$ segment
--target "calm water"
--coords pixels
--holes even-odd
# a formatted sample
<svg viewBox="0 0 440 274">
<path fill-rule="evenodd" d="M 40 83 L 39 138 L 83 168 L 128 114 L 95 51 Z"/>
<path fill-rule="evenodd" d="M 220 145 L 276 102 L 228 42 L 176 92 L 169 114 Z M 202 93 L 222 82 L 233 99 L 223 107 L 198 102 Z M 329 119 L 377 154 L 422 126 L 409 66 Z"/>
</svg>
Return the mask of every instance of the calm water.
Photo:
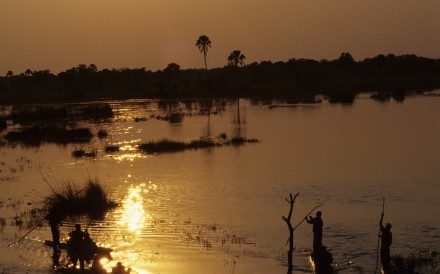
<svg viewBox="0 0 440 274">
<path fill-rule="evenodd" d="M 47 227 L 35 230 L 19 243 L 9 247 L 29 230 L 16 227 L 14 218 L 38 205 L 49 192 L 49 186 L 62 184 L 67 181 L 82 183 L 88 178 L 98 178 L 121 206 L 102 221 L 91 224 L 89 231 L 93 239 L 114 249 L 113 258 L 141 273 L 286 273 L 288 229 L 281 217 L 288 215 L 289 205 L 285 200 L 291 193 L 301 192 L 294 207 L 293 224 L 299 223 L 316 204 L 323 204 L 324 243 L 332 252 L 336 263 L 348 266 L 339 273 L 372 273 L 375 268 L 378 227 L 383 197 L 385 197 L 385 222 L 392 222 L 394 239 L 391 253 L 407 254 L 418 249 L 438 250 L 440 242 L 440 144 L 440 96 L 410 96 L 402 103 L 393 102 L 381 103 L 363 95 L 352 105 L 330 104 L 325 100 L 319 104 L 288 105 L 282 102 L 265 103 L 248 101 L 215 103 L 211 115 L 206 115 L 201 105 L 169 104 L 147 101 L 109 101 L 116 116 L 109 121 L 81 122 L 86 126 L 92 126 L 93 130 L 106 129 L 110 135 L 103 140 L 96 138 L 89 144 L 64 146 L 45 144 L 38 148 L 0 146 L 0 216 L 7 221 L 0 235 L 0 269 L 12 273 L 47 273 L 51 263 L 51 250 L 41 242 L 51 237 Z M 259 139 L 260 143 L 246 144 L 240 147 L 228 147 L 155 155 L 140 154 L 135 148 L 139 143 L 166 138 L 178 141 L 187 141 L 223 133 Z M 295 232 L 296 251 L 294 261 L 297 272 L 308 271 L 307 257 L 312 243 L 311 226 L 304 222 Z M 87 151 L 98 150 L 96 159 L 74 159 L 70 153 L 79 147 Z M 180 123 L 172 123 L 155 117 L 180 111 L 186 114 Z M 107 154 L 103 151 L 104 145 L 120 145 L 120 152 Z M 68 221 L 62 228 L 64 238 L 73 227 Z M 12 107 L 3 105 L 0 115 L 6 115 Z"/>
</svg>

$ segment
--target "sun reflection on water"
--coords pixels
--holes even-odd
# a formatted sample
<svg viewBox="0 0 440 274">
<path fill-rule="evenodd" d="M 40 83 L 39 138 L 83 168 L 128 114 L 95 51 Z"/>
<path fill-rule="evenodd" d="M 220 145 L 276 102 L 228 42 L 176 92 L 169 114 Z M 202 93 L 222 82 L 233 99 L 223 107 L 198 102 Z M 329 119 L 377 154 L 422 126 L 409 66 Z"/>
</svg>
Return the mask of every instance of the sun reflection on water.
<svg viewBox="0 0 440 274">
<path fill-rule="evenodd" d="M 148 203 L 147 195 L 152 191 L 156 190 L 158 186 L 151 182 L 132 185 L 127 189 L 127 193 L 122 202 L 122 206 L 118 212 L 116 221 L 118 225 L 121 234 L 123 238 L 122 239 L 112 255 L 115 260 L 109 261 L 104 260 L 100 262 L 106 270 L 106 271 L 110 273 L 112 268 L 116 266 L 117 262 L 120 261 L 128 268 L 129 266 L 132 270 L 132 273 L 143 273 L 147 274 L 152 273 L 146 269 L 144 257 L 148 255 L 148 251 L 145 251 L 143 247 L 144 244 L 142 238 L 148 228 L 148 221 L 152 218 L 149 213 L 145 210 L 145 203 Z M 132 174 L 128 174 L 126 178 L 132 178 Z"/>
<path fill-rule="evenodd" d="M 136 235 L 140 235 L 145 225 L 145 221 L 149 216 L 144 209 L 143 198 L 142 193 L 145 193 L 145 188 L 146 184 L 144 183 L 137 186 L 131 186 L 128 190 L 128 194 L 123 201 L 123 205 L 121 217 L 119 224 L 124 227 L 129 231 L 135 233 Z"/>
</svg>

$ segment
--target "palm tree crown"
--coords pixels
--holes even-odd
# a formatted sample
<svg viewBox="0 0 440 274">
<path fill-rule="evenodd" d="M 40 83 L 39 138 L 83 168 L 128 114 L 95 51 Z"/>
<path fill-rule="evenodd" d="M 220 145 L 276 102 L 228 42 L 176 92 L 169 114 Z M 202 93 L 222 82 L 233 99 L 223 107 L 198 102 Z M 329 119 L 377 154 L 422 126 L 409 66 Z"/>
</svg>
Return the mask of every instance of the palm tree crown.
<svg viewBox="0 0 440 274">
<path fill-rule="evenodd" d="M 234 50 L 228 57 L 228 65 L 236 67 L 240 66 L 238 65 L 243 66 L 244 64 L 244 59 L 246 58 L 245 55 L 242 54 L 240 50 Z"/>
<path fill-rule="evenodd" d="M 208 50 L 211 46 L 211 41 L 208 36 L 204 35 L 201 35 L 196 42 L 196 45 L 199 49 L 201 53 L 203 53 L 204 56 L 205 68 L 208 73 L 206 58 L 206 57 Z"/>
</svg>

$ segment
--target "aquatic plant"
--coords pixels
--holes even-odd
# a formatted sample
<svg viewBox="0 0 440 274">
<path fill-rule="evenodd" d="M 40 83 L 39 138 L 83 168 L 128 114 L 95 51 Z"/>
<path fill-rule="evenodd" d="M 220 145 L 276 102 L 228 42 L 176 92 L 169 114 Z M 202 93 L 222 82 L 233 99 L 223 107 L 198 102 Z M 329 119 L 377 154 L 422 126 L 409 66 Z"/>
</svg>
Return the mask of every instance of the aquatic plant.
<svg viewBox="0 0 440 274">
<path fill-rule="evenodd" d="M 231 145 L 235 146 L 239 146 L 245 143 L 250 143 L 259 142 L 259 140 L 254 138 L 248 139 L 241 137 L 233 137 L 230 141 Z"/>
<path fill-rule="evenodd" d="M 104 149 L 106 153 L 110 153 L 119 151 L 119 146 L 115 146 L 109 145 L 107 147 L 106 145 Z"/>
<path fill-rule="evenodd" d="M 71 182 L 68 182 L 64 185 L 57 188 L 53 186 L 49 185 L 52 193 L 44 200 L 45 208 L 48 213 L 47 218 L 50 222 L 51 219 L 62 220 L 70 216 L 88 215 L 91 219 L 100 219 L 107 211 L 116 207 L 116 203 L 110 200 L 106 192 L 98 181 L 97 179 L 88 179 L 86 186 L 81 188 Z"/>
<path fill-rule="evenodd" d="M 216 140 L 209 138 L 201 138 L 197 140 L 194 140 L 188 143 L 182 142 L 172 141 L 167 139 L 163 139 L 157 142 L 152 141 L 147 143 L 140 144 L 138 147 L 139 150 L 146 153 L 160 153 L 179 152 L 190 149 L 204 149 L 223 146 L 228 145 L 239 146 L 245 143 L 250 143 L 259 142 L 259 140 L 254 138 L 248 139 L 241 137 L 235 137 L 229 140 L 224 132 Z"/>
<path fill-rule="evenodd" d="M 138 149 L 146 153 L 159 153 L 172 152 L 176 152 L 185 150 L 185 143 L 181 142 L 172 141 L 167 139 L 162 139 L 161 141 L 155 142 L 150 142 L 142 144 L 138 146 Z"/>
<path fill-rule="evenodd" d="M 5 120 L 0 120 L 0 132 L 6 129 L 7 129 L 7 121 Z"/>
<path fill-rule="evenodd" d="M 104 129 L 100 129 L 98 132 L 97 137 L 98 135 L 98 138 L 102 139 L 108 136 L 108 132 Z"/>
<path fill-rule="evenodd" d="M 43 122 L 58 120 L 67 119 L 68 115 L 68 112 L 66 108 L 56 107 L 41 107 L 41 106 L 35 109 L 29 110 L 14 111 L 7 117 L 15 123 L 24 123 L 28 122 L 45 121 Z"/>
<path fill-rule="evenodd" d="M 89 105 L 85 107 L 82 111 L 82 115 L 89 119 L 99 120 L 112 118 L 114 115 L 113 111 L 110 105 L 108 104 L 98 104 L 94 105 Z"/>
<path fill-rule="evenodd" d="M 60 144 L 77 143 L 85 143 L 89 142 L 93 135 L 89 128 L 76 128 L 72 129 L 55 126 L 31 126 L 33 127 L 24 128 L 20 131 L 13 131 L 6 134 L 5 139 L 10 142 L 17 143 L 21 143 L 25 145 L 32 146 L 39 146 L 43 142 Z"/>
<path fill-rule="evenodd" d="M 97 156 L 97 152 L 98 151 L 94 150 L 87 152 L 86 151 L 82 149 L 77 149 L 79 150 L 75 150 L 72 152 L 72 156 L 75 158 L 83 158 L 81 157 L 95 158 Z"/>
</svg>

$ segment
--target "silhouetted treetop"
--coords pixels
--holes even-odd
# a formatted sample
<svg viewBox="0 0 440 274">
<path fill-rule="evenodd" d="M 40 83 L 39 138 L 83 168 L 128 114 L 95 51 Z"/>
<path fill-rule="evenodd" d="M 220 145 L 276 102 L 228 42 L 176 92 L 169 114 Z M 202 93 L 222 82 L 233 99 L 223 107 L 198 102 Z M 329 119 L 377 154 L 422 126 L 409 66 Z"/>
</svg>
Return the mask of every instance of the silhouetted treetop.
<svg viewBox="0 0 440 274">
<path fill-rule="evenodd" d="M 201 53 L 203 53 L 205 66 L 206 72 L 208 76 L 208 71 L 206 58 L 208 50 L 211 46 L 211 41 L 208 36 L 204 35 L 201 35 L 196 42 L 196 45 L 199 49 Z"/>
<path fill-rule="evenodd" d="M 440 87 L 440 60 L 410 55 L 381 54 L 361 61 L 354 60 L 350 53 L 344 52 L 335 60 L 292 59 L 286 61 L 273 62 L 269 60 L 244 65 L 245 55 L 239 50 L 233 50 L 227 58 L 228 66 L 209 69 L 209 83 L 208 85 L 202 71 L 208 72 L 207 66 L 203 69 L 181 69 L 177 63 L 169 63 L 164 69 L 153 72 L 144 68 L 98 69 L 96 65 L 80 64 L 55 75 L 48 70 L 34 70 L 28 69 L 18 74 L 11 71 L 0 77 L 0 102 L 48 99 L 47 100 L 90 98 L 152 98 L 171 97 L 238 96 L 269 96 L 282 94 L 289 96 L 296 94 L 332 93 L 332 98 L 351 98 L 359 91 L 381 91 L 391 94 L 399 94 L 403 91 L 435 89 Z M 202 35 L 196 44 L 204 56 L 211 44 L 207 35 Z"/>
<path fill-rule="evenodd" d="M 244 65 L 244 59 L 246 58 L 245 55 L 242 54 L 240 50 L 234 50 L 228 57 L 228 65 L 235 67 L 242 66 Z"/>
</svg>

